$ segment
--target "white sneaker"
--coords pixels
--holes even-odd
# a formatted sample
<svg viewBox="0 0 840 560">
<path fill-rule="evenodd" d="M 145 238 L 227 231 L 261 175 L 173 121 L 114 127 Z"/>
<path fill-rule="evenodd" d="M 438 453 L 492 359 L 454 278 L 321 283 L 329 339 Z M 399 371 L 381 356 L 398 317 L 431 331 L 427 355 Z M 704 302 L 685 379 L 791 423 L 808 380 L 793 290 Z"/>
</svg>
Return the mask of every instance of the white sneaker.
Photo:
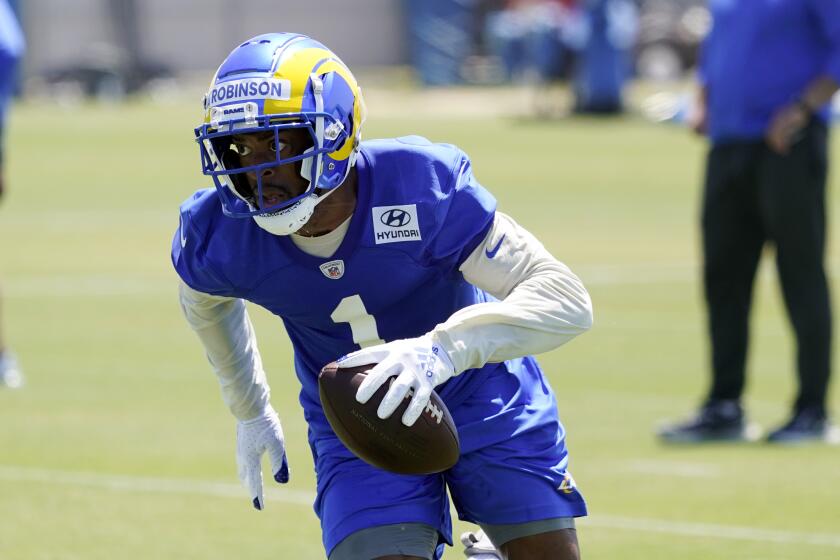
<svg viewBox="0 0 840 560">
<path fill-rule="evenodd" d="M 7 350 L 0 354 L 0 387 L 17 388 L 23 386 L 23 376 L 15 357 L 10 351 Z"/>
<path fill-rule="evenodd" d="M 460 539 L 465 548 L 464 553 L 468 560 L 501 560 L 501 556 L 483 530 L 479 529 L 474 532 L 466 532 L 461 535 Z"/>
</svg>

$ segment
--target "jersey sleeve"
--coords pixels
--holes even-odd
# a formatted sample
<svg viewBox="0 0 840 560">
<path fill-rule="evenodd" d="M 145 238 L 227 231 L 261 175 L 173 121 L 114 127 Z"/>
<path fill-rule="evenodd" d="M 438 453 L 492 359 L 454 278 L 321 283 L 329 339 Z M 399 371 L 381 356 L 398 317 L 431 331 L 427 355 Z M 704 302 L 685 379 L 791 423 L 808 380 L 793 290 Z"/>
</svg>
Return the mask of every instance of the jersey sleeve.
<svg viewBox="0 0 840 560">
<path fill-rule="evenodd" d="M 230 283 L 208 256 L 208 237 L 205 228 L 201 227 L 203 211 L 200 204 L 205 194 L 200 191 L 181 206 L 179 224 L 172 241 L 171 258 L 175 270 L 186 285 L 198 291 L 217 296 L 228 296 L 232 295 Z"/>
<path fill-rule="evenodd" d="M 460 267 L 466 280 L 496 297 L 502 301 L 475 304 L 461 309 L 433 330 L 434 335 L 447 352 L 457 372 L 530 354 L 536 354 L 556 348 L 589 329 L 592 324 L 592 302 L 584 286 L 568 267 L 554 258 L 535 237 L 506 215 L 497 212 L 494 223 L 484 240 Z"/>
<path fill-rule="evenodd" d="M 427 257 L 432 260 L 454 259 L 457 268 L 465 260 L 482 241 L 492 224 L 496 208 L 496 200 L 475 178 L 469 158 L 458 149 L 455 165 L 448 170 L 450 176 L 440 182 L 441 190 L 434 212 L 436 218 L 434 231 L 426 248 Z"/>
</svg>

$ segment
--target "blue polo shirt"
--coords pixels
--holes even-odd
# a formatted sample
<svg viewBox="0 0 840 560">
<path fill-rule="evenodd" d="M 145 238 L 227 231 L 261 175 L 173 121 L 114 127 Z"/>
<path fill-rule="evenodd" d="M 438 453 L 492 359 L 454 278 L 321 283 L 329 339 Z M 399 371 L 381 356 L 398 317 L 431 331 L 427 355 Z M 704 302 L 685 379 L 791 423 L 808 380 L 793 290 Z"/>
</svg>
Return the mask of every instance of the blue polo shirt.
<svg viewBox="0 0 840 560">
<path fill-rule="evenodd" d="M 820 75 L 829 75 L 840 84 L 840 0 L 709 0 L 708 4 L 713 18 L 713 26 L 702 47 L 700 73 L 700 80 L 708 89 L 709 134 L 714 142 L 762 138 L 775 110 L 800 96 L 811 81 Z M 821 118 L 828 119 L 828 107 L 820 111 Z"/>
</svg>

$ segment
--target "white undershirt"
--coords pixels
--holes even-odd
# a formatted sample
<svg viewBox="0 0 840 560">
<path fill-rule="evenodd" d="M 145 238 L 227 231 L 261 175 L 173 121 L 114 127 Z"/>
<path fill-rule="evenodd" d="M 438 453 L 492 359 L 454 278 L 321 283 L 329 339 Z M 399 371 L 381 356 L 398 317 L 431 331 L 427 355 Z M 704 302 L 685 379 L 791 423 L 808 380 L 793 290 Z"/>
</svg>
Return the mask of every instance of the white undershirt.
<svg viewBox="0 0 840 560">
<path fill-rule="evenodd" d="M 290 237 L 293 243 L 302 251 L 313 256 L 324 258 L 330 257 L 336 252 L 344 238 L 349 228 L 352 217 L 352 214 L 334 230 L 326 234 L 315 237 L 310 237 L 293 234 Z"/>
</svg>

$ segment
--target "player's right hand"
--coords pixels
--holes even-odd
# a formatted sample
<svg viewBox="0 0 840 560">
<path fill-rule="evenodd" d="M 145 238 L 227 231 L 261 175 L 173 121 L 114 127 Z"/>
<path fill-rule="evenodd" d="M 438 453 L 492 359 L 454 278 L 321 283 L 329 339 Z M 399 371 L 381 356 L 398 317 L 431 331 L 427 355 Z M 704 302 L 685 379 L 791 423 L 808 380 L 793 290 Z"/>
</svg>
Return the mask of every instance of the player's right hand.
<svg viewBox="0 0 840 560">
<path fill-rule="evenodd" d="M 237 461 L 239 478 L 250 492 L 253 505 L 257 510 L 262 510 L 264 506 L 261 460 L 263 453 L 268 452 L 272 469 L 274 481 L 282 484 L 289 481 L 289 470 L 285 453 L 284 436 L 278 415 L 269 404 L 260 416 L 246 421 L 239 421 L 237 428 Z"/>
</svg>

